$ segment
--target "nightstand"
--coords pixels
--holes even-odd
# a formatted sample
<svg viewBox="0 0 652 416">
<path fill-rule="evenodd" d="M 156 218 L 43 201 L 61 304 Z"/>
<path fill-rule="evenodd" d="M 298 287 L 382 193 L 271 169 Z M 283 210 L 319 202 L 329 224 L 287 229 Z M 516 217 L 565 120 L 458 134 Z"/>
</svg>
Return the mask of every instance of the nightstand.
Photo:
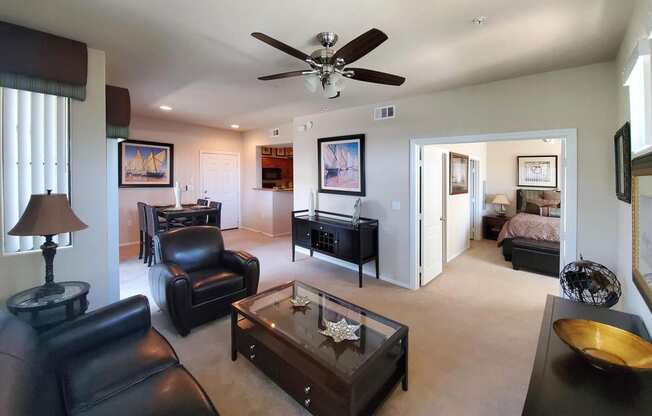
<svg viewBox="0 0 652 416">
<path fill-rule="evenodd" d="M 487 215 L 483 217 L 483 238 L 486 239 L 497 240 L 500 232 L 504 224 L 511 218 L 507 216 L 502 217 L 495 215 Z"/>
</svg>

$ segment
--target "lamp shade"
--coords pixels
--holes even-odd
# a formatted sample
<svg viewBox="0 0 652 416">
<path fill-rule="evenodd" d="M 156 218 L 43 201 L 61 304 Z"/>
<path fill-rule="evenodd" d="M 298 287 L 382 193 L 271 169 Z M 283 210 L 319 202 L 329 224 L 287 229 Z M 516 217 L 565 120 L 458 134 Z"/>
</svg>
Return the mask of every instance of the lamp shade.
<svg viewBox="0 0 652 416">
<path fill-rule="evenodd" d="M 45 236 L 82 230 L 87 228 L 87 225 L 82 222 L 75 214 L 72 210 L 65 194 L 51 194 L 34 194 L 32 195 L 24 212 L 17 224 L 10 230 L 8 234 L 18 236 Z"/>
<path fill-rule="evenodd" d="M 511 203 L 510 202 L 506 195 L 502 194 L 496 194 L 492 201 L 492 204 L 497 204 L 508 205 Z"/>
</svg>

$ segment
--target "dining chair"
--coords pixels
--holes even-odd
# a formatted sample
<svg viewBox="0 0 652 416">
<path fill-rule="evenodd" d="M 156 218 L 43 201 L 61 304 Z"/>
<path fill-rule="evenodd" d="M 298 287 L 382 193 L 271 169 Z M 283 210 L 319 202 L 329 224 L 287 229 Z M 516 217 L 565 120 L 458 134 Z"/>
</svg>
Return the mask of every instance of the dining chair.
<svg viewBox="0 0 652 416">
<path fill-rule="evenodd" d="M 209 204 L 207 199 L 205 199 L 199 198 L 201 199 L 197 199 L 197 205 L 206 206 Z"/>
<path fill-rule="evenodd" d="M 142 202 L 137 202 L 137 206 L 139 226 L 139 254 L 138 259 L 143 259 L 145 252 L 145 239 L 147 230 L 146 225 L 146 215 L 145 210 L 146 204 Z"/>
<path fill-rule="evenodd" d="M 221 228 L 221 211 L 222 203 L 220 202 L 214 201 L 210 201 L 209 206 L 210 208 L 214 208 L 218 209 L 216 214 L 212 214 L 207 216 L 207 225 L 217 226 L 215 227 Z"/>
<path fill-rule="evenodd" d="M 155 262 L 154 249 L 154 237 L 162 232 L 166 231 L 168 227 L 167 223 L 162 223 L 159 219 L 158 210 L 156 207 L 149 205 L 145 205 L 146 220 L 145 253 L 145 260 L 149 267 Z"/>
</svg>

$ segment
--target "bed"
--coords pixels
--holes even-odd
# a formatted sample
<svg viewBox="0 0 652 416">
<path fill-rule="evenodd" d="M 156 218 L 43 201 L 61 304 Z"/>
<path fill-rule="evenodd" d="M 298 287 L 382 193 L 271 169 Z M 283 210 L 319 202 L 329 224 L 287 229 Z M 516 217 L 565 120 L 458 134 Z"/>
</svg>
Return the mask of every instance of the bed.
<svg viewBox="0 0 652 416">
<path fill-rule="evenodd" d="M 504 224 L 498 237 L 498 245 L 502 247 L 503 255 L 506 261 L 511 261 L 515 269 L 527 269 L 554 276 L 558 274 L 559 266 L 560 216 L 560 205 L 543 207 L 534 207 L 532 201 L 546 200 L 544 194 L 548 196 L 552 195 L 545 191 L 537 190 L 528 190 L 518 189 L 516 202 L 517 214 Z"/>
</svg>

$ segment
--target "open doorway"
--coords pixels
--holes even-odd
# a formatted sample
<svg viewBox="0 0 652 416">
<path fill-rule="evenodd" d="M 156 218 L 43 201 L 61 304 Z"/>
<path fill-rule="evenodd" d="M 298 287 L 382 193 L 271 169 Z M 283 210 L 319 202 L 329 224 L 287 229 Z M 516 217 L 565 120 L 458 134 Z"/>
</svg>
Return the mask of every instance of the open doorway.
<svg viewBox="0 0 652 416">
<path fill-rule="evenodd" d="M 576 257 L 576 130 L 557 130 L 545 132 L 531 132 L 432 139 L 416 139 L 411 142 L 412 172 L 411 194 L 413 203 L 411 215 L 413 287 L 418 288 L 446 273 L 447 264 L 466 264 L 469 256 L 475 255 L 477 262 L 468 264 L 489 264 L 513 270 L 523 270 L 543 276 L 557 276 L 560 268 Z M 533 175 L 535 169 L 541 176 Z"/>
</svg>

